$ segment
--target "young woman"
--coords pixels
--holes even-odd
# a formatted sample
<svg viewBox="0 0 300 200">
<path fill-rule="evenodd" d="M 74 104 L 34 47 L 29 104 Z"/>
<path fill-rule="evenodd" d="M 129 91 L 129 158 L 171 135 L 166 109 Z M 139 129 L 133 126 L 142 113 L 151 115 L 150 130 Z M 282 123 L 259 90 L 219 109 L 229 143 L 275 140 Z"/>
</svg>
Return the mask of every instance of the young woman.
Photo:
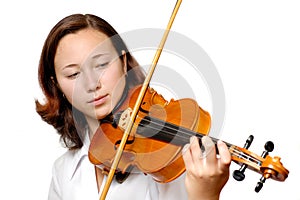
<svg viewBox="0 0 300 200">
<path fill-rule="evenodd" d="M 60 135 L 68 151 L 59 158 L 54 163 L 52 180 L 49 193 L 49 200 L 56 200 L 99 199 L 107 176 L 102 173 L 101 168 L 95 166 L 88 160 L 88 150 L 90 142 L 99 125 L 99 121 L 109 115 L 118 104 L 126 91 L 134 86 L 143 82 L 144 76 L 141 70 L 139 70 L 137 61 L 132 57 L 123 41 L 111 25 L 104 20 L 96 16 L 88 14 L 84 15 L 76 14 L 66 17 L 57 23 L 50 32 L 44 44 L 40 59 L 38 76 L 40 85 L 45 96 L 45 103 L 36 102 L 36 110 L 43 120 L 52 125 Z M 173 181 L 163 184 L 155 182 L 151 177 L 139 172 L 131 173 L 121 184 L 114 179 L 111 185 L 106 199 L 164 200 L 169 199 L 198 199 L 212 200 L 219 199 L 220 193 L 229 176 L 229 167 L 231 160 L 229 152 L 225 144 L 219 140 L 217 147 L 220 155 L 216 156 L 215 144 L 207 137 L 203 137 L 202 141 L 207 153 L 203 155 L 196 137 L 191 137 L 190 143 L 185 146 L 182 151 L 186 169 L 185 173 Z"/>
</svg>

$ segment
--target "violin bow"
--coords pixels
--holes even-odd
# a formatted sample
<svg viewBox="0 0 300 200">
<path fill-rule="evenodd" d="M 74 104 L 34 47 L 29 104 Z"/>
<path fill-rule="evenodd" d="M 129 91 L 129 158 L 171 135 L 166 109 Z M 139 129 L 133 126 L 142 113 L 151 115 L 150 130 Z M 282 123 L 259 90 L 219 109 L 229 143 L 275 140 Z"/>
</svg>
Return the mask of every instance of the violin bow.
<svg viewBox="0 0 300 200">
<path fill-rule="evenodd" d="M 116 170 L 124 149 L 135 120 L 144 96 L 148 87 L 153 74 L 160 56 L 162 52 L 164 45 L 166 41 L 172 25 L 178 11 L 181 4 L 182 0 L 177 0 L 175 6 L 168 23 L 165 31 L 158 48 L 155 54 L 151 65 L 148 72 L 147 76 L 146 76 L 141 89 L 138 97 L 134 107 L 130 116 L 130 120 L 125 130 L 122 138 L 118 148 L 112 164 L 106 181 L 102 192 L 100 198 L 100 200 L 105 200 L 107 194 L 114 176 Z"/>
</svg>

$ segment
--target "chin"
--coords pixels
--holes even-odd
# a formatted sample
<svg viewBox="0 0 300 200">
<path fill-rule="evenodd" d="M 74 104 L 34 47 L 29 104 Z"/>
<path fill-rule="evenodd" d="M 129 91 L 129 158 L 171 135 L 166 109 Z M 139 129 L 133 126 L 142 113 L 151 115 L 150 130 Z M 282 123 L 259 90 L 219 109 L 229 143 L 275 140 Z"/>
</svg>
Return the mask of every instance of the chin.
<svg viewBox="0 0 300 200">
<path fill-rule="evenodd" d="M 96 117 L 99 121 L 100 120 L 104 118 L 111 113 L 111 110 L 103 111 L 103 110 L 100 112 L 96 112 Z"/>
</svg>

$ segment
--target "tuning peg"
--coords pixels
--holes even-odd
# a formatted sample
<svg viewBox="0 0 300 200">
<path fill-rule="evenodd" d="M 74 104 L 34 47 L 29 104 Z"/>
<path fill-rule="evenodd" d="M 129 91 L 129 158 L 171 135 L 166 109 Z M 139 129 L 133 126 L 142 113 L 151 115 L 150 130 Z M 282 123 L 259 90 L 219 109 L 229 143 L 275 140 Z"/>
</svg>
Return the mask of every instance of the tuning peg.
<svg viewBox="0 0 300 200">
<path fill-rule="evenodd" d="M 268 141 L 267 143 L 266 141 L 264 148 L 265 148 L 265 152 L 264 150 L 261 156 L 263 158 L 264 158 L 270 153 L 268 152 L 272 152 L 274 149 L 274 143 L 272 141 Z"/>
<path fill-rule="evenodd" d="M 243 181 L 245 177 L 245 174 L 244 173 L 248 166 L 249 165 L 243 164 L 242 164 L 239 170 L 234 170 L 233 175 L 234 179 L 238 181 Z M 246 141 L 244 145 L 244 148 L 247 149 L 249 148 L 252 143 L 252 142 L 254 138 L 253 134 L 252 136 L 251 134 Z"/>
<path fill-rule="evenodd" d="M 249 165 L 243 164 L 242 164 L 241 168 L 238 170 L 234 170 L 233 175 L 234 179 L 238 181 L 243 181 L 245 177 L 245 174 L 244 173 L 246 169 L 248 166 Z"/>
<path fill-rule="evenodd" d="M 247 149 L 249 148 L 253 141 L 254 137 L 253 135 L 250 135 L 247 139 L 244 145 L 244 148 Z"/>
<path fill-rule="evenodd" d="M 262 158 L 266 158 L 267 155 L 274 150 L 274 143 L 271 141 L 267 141 L 269 142 L 266 142 L 264 148 L 265 148 L 265 152 L 264 150 L 261 156 Z M 264 174 L 263 175 L 260 179 L 255 188 L 255 192 L 257 192 L 257 193 L 262 189 L 263 185 L 268 177 L 268 173 Z"/>
<path fill-rule="evenodd" d="M 266 179 L 263 175 L 260 180 L 259 179 L 259 183 L 258 181 L 257 184 L 255 188 L 255 192 L 257 192 L 257 193 L 262 189 L 263 185 L 265 182 Z"/>
</svg>

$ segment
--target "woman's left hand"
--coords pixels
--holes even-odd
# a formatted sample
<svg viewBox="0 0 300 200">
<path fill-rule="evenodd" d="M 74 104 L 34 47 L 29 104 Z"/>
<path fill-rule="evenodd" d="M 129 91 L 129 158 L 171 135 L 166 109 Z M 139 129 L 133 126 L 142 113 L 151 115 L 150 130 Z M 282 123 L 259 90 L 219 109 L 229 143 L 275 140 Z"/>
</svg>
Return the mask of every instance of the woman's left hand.
<svg viewBox="0 0 300 200">
<path fill-rule="evenodd" d="M 220 193 L 222 189 L 228 180 L 229 176 L 229 168 L 231 161 L 231 156 L 225 143 L 221 141 L 218 141 L 217 146 L 219 154 L 220 155 L 216 155 L 215 145 L 209 137 L 205 136 L 202 139 L 202 144 L 206 150 L 203 152 L 201 151 L 199 143 L 198 138 L 194 136 L 190 138 L 190 143 L 184 146 L 182 153 L 186 168 L 186 174 L 185 185 L 189 196 L 189 200 L 199 199 L 211 200 L 215 200 L 219 199 Z"/>
</svg>

